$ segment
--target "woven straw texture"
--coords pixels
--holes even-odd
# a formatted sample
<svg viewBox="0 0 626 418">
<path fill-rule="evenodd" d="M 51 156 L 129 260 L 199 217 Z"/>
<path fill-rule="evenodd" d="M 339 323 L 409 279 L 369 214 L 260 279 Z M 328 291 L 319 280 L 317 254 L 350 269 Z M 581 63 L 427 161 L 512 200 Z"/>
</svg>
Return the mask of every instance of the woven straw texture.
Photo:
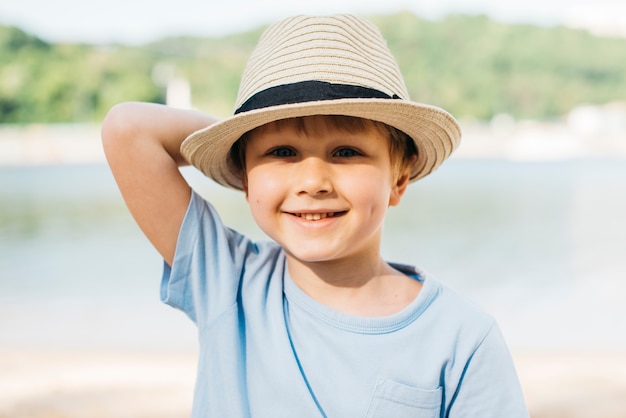
<svg viewBox="0 0 626 418">
<path fill-rule="evenodd" d="M 359 86 L 377 90 L 401 99 L 340 99 L 280 105 L 243 112 L 194 133 L 182 143 L 181 152 L 186 159 L 206 175 L 222 185 L 237 189 L 242 189 L 240 174 L 233 171 L 227 155 L 233 143 L 250 130 L 275 120 L 308 115 L 341 115 L 361 117 L 386 123 L 403 131 L 415 141 L 419 156 L 412 169 L 411 181 L 415 181 L 432 172 L 448 157 L 459 144 L 461 134 L 457 123 L 451 115 L 439 108 L 410 101 L 401 73 L 380 32 L 369 22 L 351 15 L 329 16 L 295 16 L 270 26 L 261 37 L 244 70 L 235 106 L 236 110 L 254 94 L 272 87 L 313 80 L 339 84 Z"/>
</svg>

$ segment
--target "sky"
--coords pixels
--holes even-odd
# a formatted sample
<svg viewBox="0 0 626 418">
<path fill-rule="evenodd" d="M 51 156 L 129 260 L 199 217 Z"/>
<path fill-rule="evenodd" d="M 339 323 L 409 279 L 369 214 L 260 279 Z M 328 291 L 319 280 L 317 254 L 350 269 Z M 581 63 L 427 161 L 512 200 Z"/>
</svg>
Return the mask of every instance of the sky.
<svg viewBox="0 0 626 418">
<path fill-rule="evenodd" d="M 504 22 L 517 22 L 547 25 L 565 24 L 582 27 L 593 26 L 606 32 L 618 31 L 626 36 L 626 0 L 598 0 L 582 2 L 578 0 L 388 0 L 377 1 L 357 0 L 316 0 L 304 2 L 295 0 L 166 0 L 14 0 L 0 2 L 0 24 L 17 26 L 48 41 L 57 42 L 78 42 L 102 44 L 115 42 L 139 44 L 174 35 L 218 36 L 254 28 L 294 14 L 314 14 L 351 13 L 363 16 L 370 14 L 389 13 L 406 10 L 428 19 L 439 19 L 450 13 L 483 14 Z"/>
</svg>

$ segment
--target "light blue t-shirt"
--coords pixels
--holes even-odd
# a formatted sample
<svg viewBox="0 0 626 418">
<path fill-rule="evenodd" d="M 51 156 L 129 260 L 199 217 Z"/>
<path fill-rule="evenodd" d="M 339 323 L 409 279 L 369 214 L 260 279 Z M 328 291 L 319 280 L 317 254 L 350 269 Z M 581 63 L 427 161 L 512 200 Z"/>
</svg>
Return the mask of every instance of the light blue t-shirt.
<svg viewBox="0 0 626 418">
<path fill-rule="evenodd" d="M 418 297 L 407 307 L 394 315 L 376 318 L 350 316 L 333 310 L 312 299 L 295 284 L 287 272 L 284 252 L 276 243 L 255 242 L 224 226 L 213 208 L 194 192 L 179 234 L 173 267 L 165 266 L 161 290 L 162 300 L 186 313 L 198 325 L 200 352 L 192 416 L 198 418 L 220 417 L 297 418 L 391 418 L 450 417 L 507 418 L 528 417 L 521 390 L 511 358 L 497 326 L 491 317 L 452 291 L 414 267 L 393 265 L 424 284 Z"/>
</svg>

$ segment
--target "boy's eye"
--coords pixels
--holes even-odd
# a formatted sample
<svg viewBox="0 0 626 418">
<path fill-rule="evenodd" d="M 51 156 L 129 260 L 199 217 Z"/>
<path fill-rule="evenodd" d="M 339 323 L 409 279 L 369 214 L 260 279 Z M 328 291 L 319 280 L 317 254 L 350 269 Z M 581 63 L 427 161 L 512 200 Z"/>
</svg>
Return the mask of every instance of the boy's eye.
<svg viewBox="0 0 626 418">
<path fill-rule="evenodd" d="M 277 157 L 291 157 L 296 155 L 294 150 L 288 147 L 277 147 L 270 150 L 268 154 Z"/>
<path fill-rule="evenodd" d="M 334 156 L 339 157 L 344 157 L 342 158 L 348 157 L 352 157 L 357 156 L 362 154 L 358 151 L 352 148 L 340 148 L 334 152 Z"/>
</svg>

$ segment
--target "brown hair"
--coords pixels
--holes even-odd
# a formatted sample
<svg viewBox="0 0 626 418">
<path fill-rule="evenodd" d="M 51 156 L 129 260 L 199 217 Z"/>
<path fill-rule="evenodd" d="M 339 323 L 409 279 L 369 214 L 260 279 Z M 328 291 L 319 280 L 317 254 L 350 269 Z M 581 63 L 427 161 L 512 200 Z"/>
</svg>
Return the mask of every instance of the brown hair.
<svg viewBox="0 0 626 418">
<path fill-rule="evenodd" d="M 386 124 L 368 119 L 357 117 L 338 115 L 316 115 L 284 119 L 271 122 L 278 129 L 292 127 L 299 133 L 314 133 L 319 125 L 315 122 L 315 118 L 323 117 L 328 127 L 346 131 L 352 133 L 358 133 L 372 129 L 380 133 L 389 140 L 389 149 L 392 168 L 395 178 L 399 176 L 403 169 L 409 167 L 416 159 L 418 151 L 413 140 L 403 132 Z M 247 140 L 254 131 L 268 125 L 264 125 L 245 134 L 232 145 L 229 155 L 229 162 L 236 171 L 245 176 L 245 152 Z"/>
</svg>

